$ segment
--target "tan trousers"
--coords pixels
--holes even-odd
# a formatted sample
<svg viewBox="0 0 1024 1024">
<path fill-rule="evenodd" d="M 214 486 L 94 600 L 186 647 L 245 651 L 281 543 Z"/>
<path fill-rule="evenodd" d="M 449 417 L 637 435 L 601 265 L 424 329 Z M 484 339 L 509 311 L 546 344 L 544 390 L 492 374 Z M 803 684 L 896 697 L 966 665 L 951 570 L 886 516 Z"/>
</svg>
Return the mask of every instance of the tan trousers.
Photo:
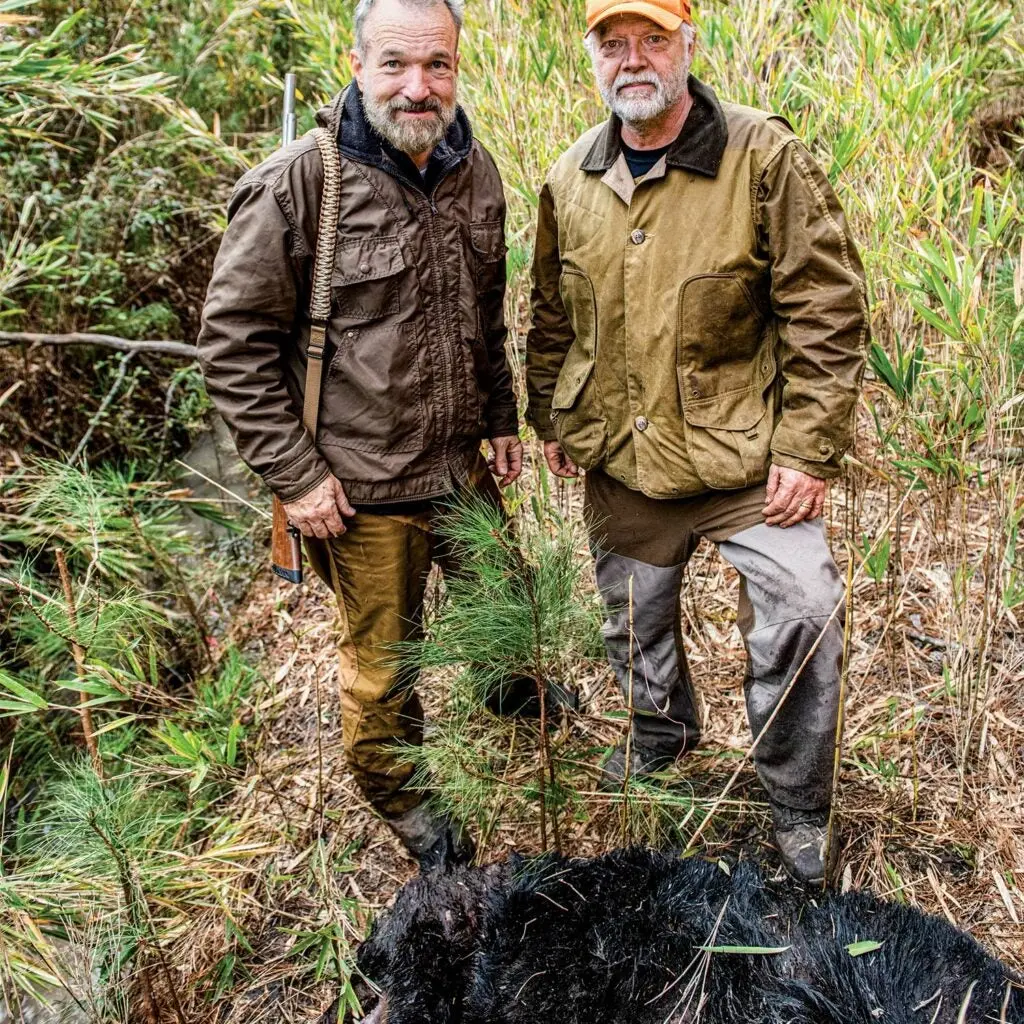
<svg viewBox="0 0 1024 1024">
<path fill-rule="evenodd" d="M 426 794 L 409 788 L 414 769 L 400 758 L 402 748 L 423 743 L 423 709 L 415 688 L 419 669 L 394 649 L 396 645 L 418 641 L 422 635 L 422 609 L 430 566 L 436 561 L 446 573 L 457 571 L 458 559 L 442 542 L 435 530 L 436 519 L 446 509 L 438 505 L 433 511 L 413 516 L 394 516 L 364 513 L 346 519 L 347 533 L 327 541 L 306 543 L 311 566 L 336 594 L 339 610 L 340 694 L 344 750 L 349 768 L 369 802 L 385 817 L 397 817 L 421 803 Z M 474 490 L 500 505 L 498 489 L 485 467 Z"/>
</svg>

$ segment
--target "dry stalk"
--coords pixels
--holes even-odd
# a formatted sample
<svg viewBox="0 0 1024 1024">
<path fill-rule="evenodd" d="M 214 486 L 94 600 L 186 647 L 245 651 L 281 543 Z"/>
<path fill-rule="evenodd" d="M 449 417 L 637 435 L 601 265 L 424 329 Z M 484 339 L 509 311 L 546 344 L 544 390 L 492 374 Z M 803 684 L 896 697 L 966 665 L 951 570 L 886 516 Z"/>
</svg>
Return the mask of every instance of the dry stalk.
<svg viewBox="0 0 1024 1024">
<path fill-rule="evenodd" d="M 130 868 L 123 851 L 118 850 L 90 814 L 88 822 L 89 826 L 98 836 L 117 866 L 118 876 L 129 919 L 136 930 L 140 945 L 144 952 L 147 946 L 145 933 L 138 905 L 139 899 L 134 887 Z M 139 964 L 139 974 L 147 1020 L 146 1024 L 160 1024 L 160 1014 L 154 995 L 148 966 L 144 962 Z"/>
<path fill-rule="evenodd" d="M 538 772 L 538 780 L 542 850 L 547 851 L 547 820 L 550 812 L 552 836 L 556 852 L 562 853 L 562 846 L 557 811 L 547 808 L 548 781 L 553 792 L 557 789 L 554 767 L 547 727 L 547 711 L 546 690 L 542 642 L 542 629 L 539 600 L 536 590 L 533 571 L 518 545 L 511 544 L 496 530 L 491 535 L 514 561 L 518 572 L 525 585 L 530 606 L 533 628 L 534 664 L 533 669 L 538 695 L 540 713 L 539 724 L 541 740 L 541 762 Z"/>
<path fill-rule="evenodd" d="M 79 691 L 79 715 L 81 720 L 84 740 L 97 776 L 103 779 L 103 766 L 94 731 L 88 694 L 83 690 Z M 71 579 L 64 551 L 56 547 L 55 554 L 66 603 L 66 609 L 73 636 L 77 637 L 77 616 Z M 83 683 L 86 675 L 84 650 L 75 638 L 71 643 L 77 678 Z"/>
<path fill-rule="evenodd" d="M 634 616 L 633 587 L 634 579 L 631 574 L 628 584 L 628 622 L 629 642 L 627 708 L 627 732 L 625 744 L 625 755 L 620 828 L 622 846 L 628 843 L 628 789 L 630 778 L 634 717 L 635 713 L 633 695 L 634 667 Z"/>
<path fill-rule="evenodd" d="M 850 669 L 850 651 L 854 613 L 853 596 L 854 561 L 852 545 L 847 541 L 848 558 L 846 586 L 846 610 L 843 641 L 843 663 L 840 678 L 840 687 L 838 707 L 838 715 L 835 732 L 832 789 L 833 794 L 838 789 L 845 722 L 845 708 Z M 830 805 L 824 854 L 824 864 L 829 865 L 833 845 L 835 810 L 835 800 Z"/>
</svg>

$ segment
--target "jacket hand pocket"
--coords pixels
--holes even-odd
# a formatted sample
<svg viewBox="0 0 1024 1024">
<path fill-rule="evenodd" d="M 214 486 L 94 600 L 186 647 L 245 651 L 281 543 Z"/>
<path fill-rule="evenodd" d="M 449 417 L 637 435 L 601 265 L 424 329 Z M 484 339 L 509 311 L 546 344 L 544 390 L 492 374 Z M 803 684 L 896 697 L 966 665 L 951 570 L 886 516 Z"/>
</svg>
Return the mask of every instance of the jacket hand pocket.
<svg viewBox="0 0 1024 1024">
<path fill-rule="evenodd" d="M 331 282 L 335 315 L 356 320 L 371 320 L 396 314 L 400 311 L 400 274 L 406 266 L 398 235 L 349 238 L 339 236 Z"/>
<path fill-rule="evenodd" d="M 567 454 L 582 468 L 593 468 L 600 464 L 606 450 L 607 430 L 603 408 L 594 378 L 594 360 L 575 344 L 567 355 L 556 383 L 551 406 L 551 420 L 559 440 Z"/>
<path fill-rule="evenodd" d="M 597 326 L 596 297 L 590 278 L 574 268 L 563 269 L 559 285 L 560 295 L 576 338 L 564 358 L 552 398 L 551 420 L 559 441 L 576 464 L 587 469 L 598 466 L 605 454 L 607 443 L 607 428 L 605 412 L 596 380 Z"/>
<path fill-rule="evenodd" d="M 424 416 L 418 360 L 418 339 L 416 323 L 375 325 L 343 331 L 330 365 L 324 387 L 318 444 L 374 453 L 419 452 L 424 446 Z"/>
<path fill-rule="evenodd" d="M 773 413 L 765 401 L 763 386 L 757 385 L 720 394 L 698 401 L 693 400 L 688 379 L 680 368 L 678 372 L 683 405 L 684 429 L 688 453 L 698 476 L 711 489 L 738 489 L 752 486 L 764 480 L 768 472 Z"/>
</svg>

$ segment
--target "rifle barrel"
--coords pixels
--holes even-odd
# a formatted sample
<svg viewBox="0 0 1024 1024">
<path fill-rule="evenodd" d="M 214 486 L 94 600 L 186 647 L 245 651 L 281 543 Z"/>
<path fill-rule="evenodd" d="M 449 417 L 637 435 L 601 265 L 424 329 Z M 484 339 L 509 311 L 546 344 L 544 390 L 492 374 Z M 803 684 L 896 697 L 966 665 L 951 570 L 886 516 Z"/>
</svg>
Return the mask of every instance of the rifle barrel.
<svg viewBox="0 0 1024 1024">
<path fill-rule="evenodd" d="M 294 141 L 296 134 L 296 118 L 295 109 L 296 75 L 288 72 L 285 77 L 284 90 L 284 99 L 282 145 L 285 146 Z"/>
</svg>

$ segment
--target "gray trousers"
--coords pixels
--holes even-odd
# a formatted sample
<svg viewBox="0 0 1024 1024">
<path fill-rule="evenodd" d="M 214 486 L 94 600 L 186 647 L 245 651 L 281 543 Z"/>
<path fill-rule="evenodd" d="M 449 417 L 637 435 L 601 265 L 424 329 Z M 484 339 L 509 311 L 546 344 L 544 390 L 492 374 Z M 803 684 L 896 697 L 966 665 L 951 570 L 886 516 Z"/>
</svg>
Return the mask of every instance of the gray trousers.
<svg viewBox="0 0 1024 1024">
<path fill-rule="evenodd" d="M 772 801 L 797 809 L 819 809 L 830 804 L 840 689 L 844 614 L 844 586 L 827 545 L 821 519 L 784 529 L 766 526 L 759 516 L 765 488 L 666 502 L 649 499 L 608 479 L 587 475 L 587 516 L 599 587 L 608 616 L 603 629 L 609 659 L 627 698 L 631 691 L 636 742 L 654 753 L 675 756 L 698 745 L 700 726 L 695 694 L 682 642 L 680 599 L 683 568 L 702 537 L 707 536 L 742 576 L 737 621 L 749 657 L 744 685 L 748 721 L 757 738 L 777 708 L 778 713 L 759 741 L 752 760 Z M 756 516 L 756 525 L 741 526 Z"/>
</svg>

